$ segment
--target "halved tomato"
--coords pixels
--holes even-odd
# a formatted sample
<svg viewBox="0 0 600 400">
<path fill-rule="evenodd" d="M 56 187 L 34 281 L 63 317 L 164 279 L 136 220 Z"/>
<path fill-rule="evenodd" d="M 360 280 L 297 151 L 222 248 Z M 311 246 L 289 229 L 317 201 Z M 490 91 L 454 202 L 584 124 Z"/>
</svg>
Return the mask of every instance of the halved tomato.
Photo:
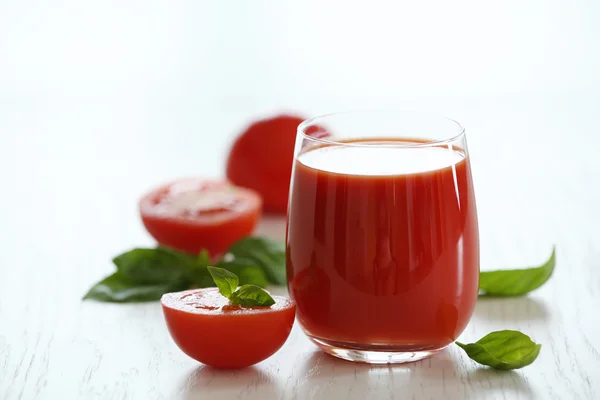
<svg viewBox="0 0 600 400">
<path fill-rule="evenodd" d="M 258 363 L 275 353 L 286 341 L 291 331 L 294 322 L 296 306 L 292 300 L 286 297 L 274 296 L 275 304 L 269 307 L 242 307 L 229 304 L 229 300 L 220 294 L 217 288 L 197 289 L 163 295 L 161 302 L 169 332 L 180 349 L 193 359 L 216 368 L 242 368 Z"/>
<path fill-rule="evenodd" d="M 227 182 L 201 179 L 184 179 L 167 184 L 152 191 L 141 199 L 139 205 L 142 220 L 148 232 L 156 239 L 159 244 L 196 255 L 200 250 L 205 249 L 213 256 L 223 253 L 235 242 L 251 234 L 260 217 L 261 211 L 261 198 L 257 193 L 249 189 L 236 187 Z"/>
</svg>

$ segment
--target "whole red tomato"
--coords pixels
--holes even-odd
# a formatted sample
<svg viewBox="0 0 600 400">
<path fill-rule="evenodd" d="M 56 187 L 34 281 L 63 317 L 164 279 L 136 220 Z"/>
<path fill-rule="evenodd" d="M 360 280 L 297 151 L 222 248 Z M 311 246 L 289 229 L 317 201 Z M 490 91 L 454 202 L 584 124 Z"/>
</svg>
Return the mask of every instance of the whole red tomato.
<svg viewBox="0 0 600 400">
<path fill-rule="evenodd" d="M 264 210 L 268 212 L 281 213 L 285 214 L 287 210 L 288 196 L 296 134 L 298 126 L 304 119 L 297 116 L 282 115 L 272 118 L 261 120 L 251 125 L 237 138 L 232 147 L 228 158 L 226 172 L 228 180 L 236 185 L 252 189 L 258 192 L 262 197 Z M 323 132 L 317 130 L 310 135 L 323 136 Z"/>
</svg>

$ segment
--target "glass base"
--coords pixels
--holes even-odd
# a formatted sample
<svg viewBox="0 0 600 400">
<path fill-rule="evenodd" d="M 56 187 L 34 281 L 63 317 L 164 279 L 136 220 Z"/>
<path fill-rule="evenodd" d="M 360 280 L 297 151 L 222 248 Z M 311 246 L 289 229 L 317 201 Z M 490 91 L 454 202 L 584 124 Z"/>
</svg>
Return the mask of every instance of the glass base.
<svg viewBox="0 0 600 400">
<path fill-rule="evenodd" d="M 342 347 L 345 345 L 338 342 L 334 343 L 308 336 L 309 339 L 325 352 L 335 357 L 349 361 L 371 364 L 400 364 L 413 362 L 427 358 L 443 350 L 446 346 L 440 348 L 412 351 L 395 351 L 372 349 L 367 350 L 348 347 Z"/>
</svg>

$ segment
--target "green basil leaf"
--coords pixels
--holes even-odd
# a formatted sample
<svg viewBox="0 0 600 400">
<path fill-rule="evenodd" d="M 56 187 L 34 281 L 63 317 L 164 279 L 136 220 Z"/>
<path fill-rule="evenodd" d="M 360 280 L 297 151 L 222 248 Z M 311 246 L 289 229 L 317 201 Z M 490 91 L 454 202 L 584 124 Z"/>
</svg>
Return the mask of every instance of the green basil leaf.
<svg viewBox="0 0 600 400">
<path fill-rule="evenodd" d="M 205 250 L 204 250 L 197 256 L 164 246 L 159 246 L 154 249 L 160 251 L 164 254 L 169 254 L 173 259 L 177 259 L 180 264 L 188 265 L 205 265 L 205 266 L 210 264 L 210 259 L 205 263 L 203 264 L 203 257 L 208 257 L 208 253 L 204 254 Z"/>
<path fill-rule="evenodd" d="M 230 298 L 233 292 L 237 289 L 239 282 L 238 277 L 234 274 L 222 268 L 213 267 L 209 266 L 207 268 L 214 281 L 218 288 L 220 293 L 226 298 Z"/>
<path fill-rule="evenodd" d="M 214 281 L 212 277 L 208 271 L 206 267 L 200 266 L 196 266 L 188 270 L 185 277 L 189 284 L 189 288 L 199 288 L 214 287 L 215 285 Z"/>
<path fill-rule="evenodd" d="M 187 279 L 191 282 L 190 288 L 197 288 L 214 287 L 215 283 L 212 277 L 207 268 L 211 263 L 210 257 L 207 251 L 203 249 L 198 256 L 194 261 L 195 265 L 190 265 L 186 274 Z"/>
<path fill-rule="evenodd" d="M 479 290 L 482 291 L 481 296 L 522 296 L 542 286 L 551 276 L 555 267 L 555 249 L 554 247 L 551 256 L 542 266 L 523 269 L 488 271 L 480 272 Z"/>
<path fill-rule="evenodd" d="M 269 282 L 282 285 L 286 283 L 286 265 L 285 246 L 283 243 L 264 237 L 248 237 L 237 242 L 229 249 L 228 253 L 234 257 L 234 261 L 245 262 L 240 260 L 247 260 L 263 270 L 269 281 Z"/>
<path fill-rule="evenodd" d="M 232 304 L 240 305 L 244 307 L 261 306 L 270 306 L 276 303 L 274 300 L 270 295 L 270 294 L 263 289 L 257 286 L 253 285 L 244 285 L 239 288 L 233 293 L 229 299 Z"/>
<path fill-rule="evenodd" d="M 242 267 L 238 266 L 231 269 L 239 278 L 239 284 L 241 285 L 252 284 L 265 289 L 268 285 L 268 280 L 263 270 L 259 268 L 255 267 Z"/>
<path fill-rule="evenodd" d="M 252 284 L 265 288 L 268 284 L 268 280 L 263 270 L 257 266 L 253 261 L 248 259 L 239 258 L 231 261 L 227 261 L 221 260 L 214 266 L 225 269 L 237 275 L 239 279 L 239 285 Z"/>
<path fill-rule="evenodd" d="M 198 256 L 198 260 L 199 264 L 204 266 L 208 266 L 212 264 L 210 256 L 207 250 L 206 249 L 202 249 L 199 254 Z"/>
<path fill-rule="evenodd" d="M 518 331 L 508 330 L 503 330 L 490 333 L 474 343 L 469 344 L 465 344 L 458 342 L 454 342 L 463 349 L 471 359 L 481 364 L 489 366 L 495 369 L 504 370 L 518 369 L 531 364 L 538 356 L 541 348 L 541 344 L 537 344 L 530 339 L 530 337 Z"/>
<path fill-rule="evenodd" d="M 198 265 L 199 261 L 193 256 L 170 249 L 161 247 L 154 249 L 138 248 L 124 253 L 114 258 L 113 262 L 116 266 L 118 272 L 128 279 L 140 284 L 161 284 L 175 281 L 184 277 L 189 272 L 191 268 Z"/>
<path fill-rule="evenodd" d="M 94 285 L 84 297 L 84 299 L 90 299 L 107 302 L 134 302 L 153 301 L 160 300 L 161 296 L 165 293 L 183 290 L 187 288 L 186 282 L 180 281 L 176 281 L 165 283 L 142 284 L 129 279 L 119 272 L 116 272 Z"/>
</svg>

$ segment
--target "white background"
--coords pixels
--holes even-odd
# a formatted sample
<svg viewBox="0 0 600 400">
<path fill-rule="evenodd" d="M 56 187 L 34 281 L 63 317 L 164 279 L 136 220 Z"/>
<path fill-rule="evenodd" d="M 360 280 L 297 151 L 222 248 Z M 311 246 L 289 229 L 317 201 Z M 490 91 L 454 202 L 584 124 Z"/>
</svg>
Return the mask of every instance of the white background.
<svg viewBox="0 0 600 400">
<path fill-rule="evenodd" d="M 598 243 L 600 159 L 600 3 L 592 0 L 554 1 L 327 2 L 239 1 L 0 1 L 0 398 L 200 398 L 204 395 L 268 398 L 441 398 L 596 398 L 600 393 L 600 333 L 597 310 L 600 290 L 600 247 Z M 556 243 L 559 265 L 550 283 L 527 298 L 479 302 L 474 318 L 461 340 L 474 341 L 492 329 L 521 329 L 545 346 L 536 364 L 508 375 L 479 369 L 453 348 L 438 357 L 405 367 L 372 369 L 336 361 L 318 354 L 297 329 L 281 352 L 253 369 L 235 373 L 216 373 L 189 360 L 169 341 L 157 304 L 119 306 L 80 302 L 80 297 L 94 281 L 111 272 L 110 257 L 133 246 L 152 244 L 138 220 L 135 201 L 143 192 L 164 181 L 188 175 L 221 176 L 230 139 L 253 119 L 284 110 L 306 115 L 361 108 L 425 108 L 453 117 L 466 127 L 472 159 L 480 219 L 482 269 L 525 266 L 542 262 Z"/>
</svg>

